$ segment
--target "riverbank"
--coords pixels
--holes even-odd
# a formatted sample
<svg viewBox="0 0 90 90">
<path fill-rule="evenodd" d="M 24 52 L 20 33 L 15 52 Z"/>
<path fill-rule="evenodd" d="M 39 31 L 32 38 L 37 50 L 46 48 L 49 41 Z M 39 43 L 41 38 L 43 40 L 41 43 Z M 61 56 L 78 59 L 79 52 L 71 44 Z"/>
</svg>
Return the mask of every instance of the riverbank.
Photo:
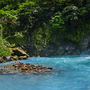
<svg viewBox="0 0 90 90">
<path fill-rule="evenodd" d="M 0 57 L 0 63 L 4 63 L 10 61 L 15 61 L 27 59 L 29 56 L 25 51 L 18 47 L 14 48 L 12 48 L 13 53 L 12 54 L 11 56 L 6 56 Z"/>
<path fill-rule="evenodd" d="M 0 65 L 0 74 L 13 74 L 21 72 L 26 73 L 33 73 L 37 74 L 51 71 L 53 68 L 51 67 L 45 67 L 41 65 L 37 65 L 29 64 L 30 63 L 23 64 L 23 62 L 16 62 L 19 60 L 23 60 L 28 59 L 29 55 L 24 51 L 20 48 L 18 47 L 16 48 L 12 48 L 13 51 L 12 56 L 8 56 L 0 57 L 0 63 L 4 63 L 10 61 L 15 61 L 13 64 L 3 65 L 4 66 Z"/>
</svg>

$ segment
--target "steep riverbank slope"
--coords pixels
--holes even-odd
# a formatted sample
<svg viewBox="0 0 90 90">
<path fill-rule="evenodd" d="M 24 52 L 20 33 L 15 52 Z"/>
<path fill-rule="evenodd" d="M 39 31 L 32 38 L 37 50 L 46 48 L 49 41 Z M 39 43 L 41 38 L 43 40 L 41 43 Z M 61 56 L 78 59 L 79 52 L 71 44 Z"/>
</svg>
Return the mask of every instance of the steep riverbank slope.
<svg viewBox="0 0 90 90">
<path fill-rule="evenodd" d="M 89 46 L 90 39 L 89 41 L 90 31 L 90 1 L 88 0 L 17 0 L 19 1 L 13 0 L 0 0 L 0 56 L 9 56 L 12 54 L 12 50 L 9 48 L 16 47 L 20 47 L 24 49 L 30 56 L 56 56 L 69 55 L 80 54 L 84 51 L 88 49 L 89 49 L 90 45 Z"/>
</svg>

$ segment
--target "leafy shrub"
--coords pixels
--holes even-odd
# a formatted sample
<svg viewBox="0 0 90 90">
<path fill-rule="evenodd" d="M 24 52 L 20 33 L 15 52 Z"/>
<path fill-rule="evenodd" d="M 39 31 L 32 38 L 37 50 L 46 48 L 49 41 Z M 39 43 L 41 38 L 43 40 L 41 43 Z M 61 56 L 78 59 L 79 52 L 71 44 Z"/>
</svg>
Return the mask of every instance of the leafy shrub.
<svg viewBox="0 0 90 90">
<path fill-rule="evenodd" d="M 3 31 L 3 28 L 1 24 L 0 26 L 0 56 L 7 56 L 11 55 L 12 51 L 12 49 L 7 47 L 8 46 L 4 45 L 3 34 L 2 35 Z"/>
<path fill-rule="evenodd" d="M 59 11 L 55 13 L 53 17 L 52 17 L 50 21 L 51 29 L 51 40 L 54 42 L 59 40 L 64 39 L 65 26 L 64 23 L 65 25 L 61 12 Z"/>
</svg>

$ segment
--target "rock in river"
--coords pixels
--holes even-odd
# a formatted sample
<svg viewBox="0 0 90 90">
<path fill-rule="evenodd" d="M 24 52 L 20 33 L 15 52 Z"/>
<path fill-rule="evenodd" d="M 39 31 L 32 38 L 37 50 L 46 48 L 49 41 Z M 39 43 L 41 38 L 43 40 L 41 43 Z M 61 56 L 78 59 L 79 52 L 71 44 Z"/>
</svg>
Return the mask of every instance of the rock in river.
<svg viewBox="0 0 90 90">
<path fill-rule="evenodd" d="M 39 73 L 37 74 L 44 72 L 42 73 L 50 71 L 54 68 L 50 67 L 45 67 L 41 65 L 33 65 L 28 63 L 24 64 L 21 62 L 17 63 L 16 63 L 12 65 L 12 64 L 1 66 L 0 67 L 0 74 L 8 74 L 21 72 L 28 73 L 37 73 L 35 74 Z"/>
</svg>

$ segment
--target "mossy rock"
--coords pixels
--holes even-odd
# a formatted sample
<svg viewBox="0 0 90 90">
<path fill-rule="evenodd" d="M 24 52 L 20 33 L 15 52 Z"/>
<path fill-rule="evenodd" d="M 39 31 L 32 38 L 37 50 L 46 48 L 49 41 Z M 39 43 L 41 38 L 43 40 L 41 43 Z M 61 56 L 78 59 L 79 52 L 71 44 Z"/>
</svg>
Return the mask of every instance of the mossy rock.
<svg viewBox="0 0 90 90">
<path fill-rule="evenodd" d="M 14 56 L 13 57 L 14 60 L 18 60 L 18 56 L 16 55 Z"/>
</svg>

